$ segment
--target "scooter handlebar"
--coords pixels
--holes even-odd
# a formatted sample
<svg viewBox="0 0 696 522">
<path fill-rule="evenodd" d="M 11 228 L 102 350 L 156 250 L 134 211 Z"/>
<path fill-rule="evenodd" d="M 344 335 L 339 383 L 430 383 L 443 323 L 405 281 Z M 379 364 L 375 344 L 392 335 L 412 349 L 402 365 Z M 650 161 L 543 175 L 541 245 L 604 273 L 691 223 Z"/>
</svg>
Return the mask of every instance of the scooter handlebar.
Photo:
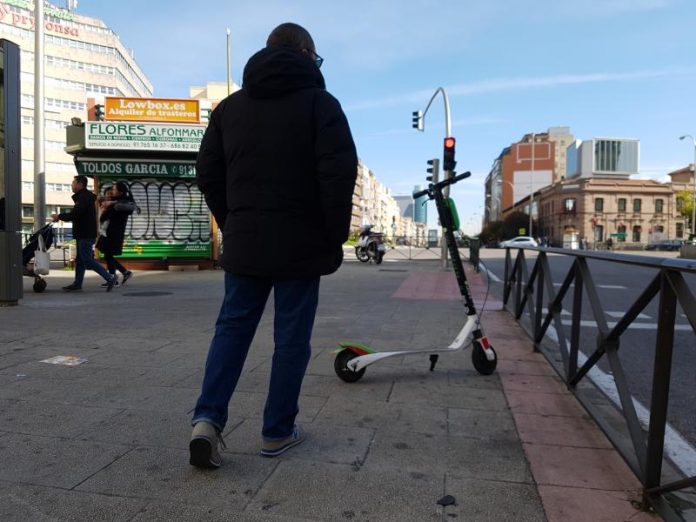
<svg viewBox="0 0 696 522">
<path fill-rule="evenodd" d="M 435 184 L 431 184 L 428 189 L 416 192 L 414 192 L 412 196 L 415 200 L 425 195 L 430 195 L 433 190 L 437 189 L 441 189 L 449 185 L 454 184 L 462 180 L 471 176 L 471 172 L 468 171 L 461 174 L 443 180 Z M 430 196 L 431 198 L 434 196 Z"/>
</svg>

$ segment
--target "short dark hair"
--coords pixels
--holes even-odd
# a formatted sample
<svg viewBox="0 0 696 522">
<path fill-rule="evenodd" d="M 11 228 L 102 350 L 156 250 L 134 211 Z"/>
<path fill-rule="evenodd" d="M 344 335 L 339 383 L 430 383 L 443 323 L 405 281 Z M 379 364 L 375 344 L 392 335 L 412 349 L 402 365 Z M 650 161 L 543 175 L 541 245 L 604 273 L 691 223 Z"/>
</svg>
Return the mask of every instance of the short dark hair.
<svg viewBox="0 0 696 522">
<path fill-rule="evenodd" d="M 86 188 L 88 183 L 87 177 L 83 175 L 76 175 L 74 178 L 74 180 L 81 184 Z"/>
<path fill-rule="evenodd" d="M 298 24 L 287 22 L 276 27 L 270 34 L 267 40 L 266 47 L 274 47 L 278 46 L 287 47 L 300 51 L 304 49 L 315 50 L 315 44 L 309 32 Z"/>
</svg>

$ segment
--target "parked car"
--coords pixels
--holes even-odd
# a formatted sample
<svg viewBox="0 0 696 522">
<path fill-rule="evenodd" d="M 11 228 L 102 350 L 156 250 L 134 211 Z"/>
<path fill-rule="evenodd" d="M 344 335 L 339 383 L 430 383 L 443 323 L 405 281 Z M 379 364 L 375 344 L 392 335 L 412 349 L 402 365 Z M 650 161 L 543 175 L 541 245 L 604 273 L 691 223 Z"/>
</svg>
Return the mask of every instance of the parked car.
<svg viewBox="0 0 696 522">
<path fill-rule="evenodd" d="M 511 247 L 538 247 L 538 242 L 534 238 L 527 236 L 520 236 L 504 241 L 500 242 L 499 246 L 502 248 Z"/>
<path fill-rule="evenodd" d="M 673 239 L 669 240 L 661 240 L 656 242 L 650 243 L 646 246 L 646 250 L 672 251 L 676 251 L 679 250 L 684 242 L 684 240 L 678 239 Z"/>
</svg>

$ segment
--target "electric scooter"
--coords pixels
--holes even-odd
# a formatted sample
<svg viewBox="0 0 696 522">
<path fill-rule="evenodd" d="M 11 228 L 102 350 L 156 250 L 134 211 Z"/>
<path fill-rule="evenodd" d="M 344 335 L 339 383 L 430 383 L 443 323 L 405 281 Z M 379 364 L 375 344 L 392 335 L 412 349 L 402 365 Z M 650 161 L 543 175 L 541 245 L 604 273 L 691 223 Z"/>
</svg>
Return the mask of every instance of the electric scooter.
<svg viewBox="0 0 696 522">
<path fill-rule="evenodd" d="M 459 220 L 454 201 L 450 198 L 445 198 L 442 191 L 444 187 L 458 182 L 470 176 L 471 172 L 466 172 L 436 183 L 430 183 L 427 189 L 412 194 L 414 199 L 427 195 L 430 200 L 435 200 L 437 210 L 444 233 L 453 268 L 466 310 L 466 320 L 460 332 L 447 348 L 437 349 L 379 352 L 365 345 L 349 342 L 340 342 L 334 362 L 334 368 L 338 377 L 346 382 L 356 382 L 364 375 L 367 366 L 390 357 L 429 354 L 430 371 L 434 371 L 440 353 L 453 353 L 462 350 L 472 335 L 472 364 L 480 374 L 487 375 L 494 373 L 497 363 L 497 357 L 495 351 L 482 331 L 466 277 L 454 235 L 454 230 L 459 230 Z"/>
</svg>

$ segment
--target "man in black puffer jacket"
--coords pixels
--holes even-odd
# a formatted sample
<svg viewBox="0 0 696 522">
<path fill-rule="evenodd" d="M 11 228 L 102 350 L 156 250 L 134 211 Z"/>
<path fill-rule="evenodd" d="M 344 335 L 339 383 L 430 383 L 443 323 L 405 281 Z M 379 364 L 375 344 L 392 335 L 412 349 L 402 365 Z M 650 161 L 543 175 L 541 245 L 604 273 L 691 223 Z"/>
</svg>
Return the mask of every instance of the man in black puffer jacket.
<svg viewBox="0 0 696 522">
<path fill-rule="evenodd" d="M 190 445 L 190 463 L 196 467 L 215 468 L 221 464 L 217 443 L 227 420 L 228 404 L 240 375 L 250 345 L 271 289 L 275 292 L 275 349 L 262 429 L 261 454 L 272 458 L 304 440 L 302 430 L 295 423 L 300 389 L 310 355 L 310 340 L 318 299 L 319 277 L 336 272 L 342 261 L 342 244 L 348 237 L 358 160 L 348 124 L 338 101 L 327 92 L 319 67 L 322 63 L 309 33 L 297 24 L 285 23 L 273 30 L 264 49 L 253 55 L 245 67 L 242 89 L 222 101 L 213 112 L 198 155 L 196 180 L 223 234 L 223 252 L 220 260 L 225 272 L 225 295 L 208 355 L 201 395 L 197 403 L 192 422 L 194 427 Z"/>
<path fill-rule="evenodd" d="M 87 189 L 87 178 L 83 175 L 76 175 L 73 180 L 72 185 L 74 206 L 71 210 L 58 214 L 52 214 L 52 220 L 55 222 L 59 220 L 72 222 L 72 234 L 76 242 L 75 282 L 63 287 L 63 291 L 78 291 L 82 289 L 85 271 L 88 268 L 93 270 L 106 280 L 106 291 L 111 291 L 116 280 L 95 260 L 93 251 L 97 232 L 96 196 Z"/>
</svg>

